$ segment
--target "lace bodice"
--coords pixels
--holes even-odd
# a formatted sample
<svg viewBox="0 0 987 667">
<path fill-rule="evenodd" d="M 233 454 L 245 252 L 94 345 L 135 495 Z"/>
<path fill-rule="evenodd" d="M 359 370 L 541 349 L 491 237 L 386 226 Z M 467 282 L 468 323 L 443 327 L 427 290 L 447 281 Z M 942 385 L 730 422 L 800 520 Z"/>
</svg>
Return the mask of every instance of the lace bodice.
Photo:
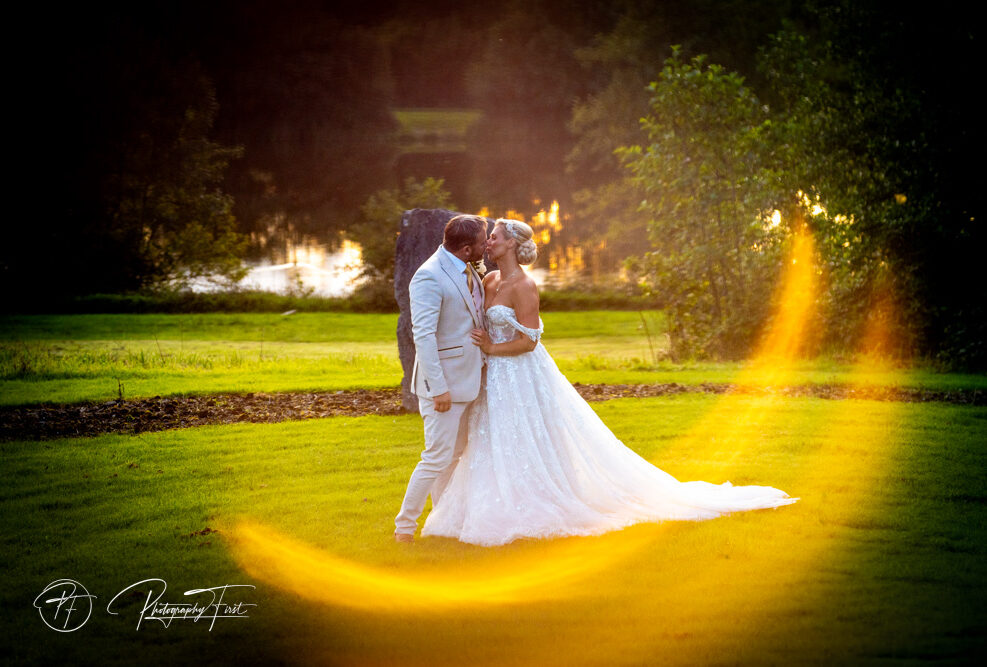
<svg viewBox="0 0 987 667">
<path fill-rule="evenodd" d="M 544 330 L 544 324 L 539 317 L 539 328 L 535 329 L 526 327 L 518 322 L 514 309 L 506 305 L 494 305 L 487 309 L 486 313 L 488 333 L 493 343 L 499 343 L 508 342 L 515 339 L 519 333 L 526 335 L 534 341 L 538 343 Z"/>
</svg>

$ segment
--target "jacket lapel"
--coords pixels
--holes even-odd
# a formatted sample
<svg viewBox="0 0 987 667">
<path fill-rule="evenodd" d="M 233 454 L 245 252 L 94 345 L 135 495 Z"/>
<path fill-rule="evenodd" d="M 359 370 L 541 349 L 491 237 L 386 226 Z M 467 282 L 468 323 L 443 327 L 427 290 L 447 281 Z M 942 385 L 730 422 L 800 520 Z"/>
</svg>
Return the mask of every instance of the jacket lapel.
<svg viewBox="0 0 987 667">
<path fill-rule="evenodd" d="M 457 272 L 455 267 L 449 259 L 445 257 L 444 253 L 439 252 L 439 263 L 445 273 L 455 286 L 463 299 L 477 327 L 481 327 L 481 319 L 476 311 L 476 307 L 470 294 L 467 287 L 465 277 L 461 272 Z M 467 264 L 467 270 L 472 270 L 468 263 Z"/>
</svg>

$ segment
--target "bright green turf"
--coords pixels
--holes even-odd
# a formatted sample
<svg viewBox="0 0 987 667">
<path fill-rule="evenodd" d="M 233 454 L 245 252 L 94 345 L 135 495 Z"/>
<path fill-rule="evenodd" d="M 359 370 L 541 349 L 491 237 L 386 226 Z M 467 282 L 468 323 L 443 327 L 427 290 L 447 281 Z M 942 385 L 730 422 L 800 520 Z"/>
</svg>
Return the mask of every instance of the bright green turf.
<svg viewBox="0 0 987 667">
<path fill-rule="evenodd" d="M 510 556 L 537 562 L 546 544 L 536 541 L 488 550 L 430 537 L 405 550 L 390 542 L 392 521 L 421 446 L 421 424 L 417 416 L 342 418 L 280 424 L 220 426 L 128 436 L 1 444 L 4 561 L 0 598 L 4 627 L 1 650 L 16 662 L 47 664 L 297 663 L 306 660 L 331 664 L 719 664 L 972 663 L 985 646 L 987 579 L 987 449 L 987 409 L 945 405 L 690 395 L 658 399 L 610 401 L 594 408 L 627 444 L 679 478 L 772 484 L 802 498 L 793 506 L 708 521 L 631 529 L 627 535 L 647 537 L 647 546 L 576 581 L 577 597 L 551 602 L 398 614 L 360 612 L 301 599 L 242 573 L 231 558 L 226 533 L 190 537 L 207 526 L 225 531 L 239 518 L 250 518 L 323 551 L 405 576 L 495 564 Z M 187 622 L 135 630 L 139 599 L 129 600 L 121 617 L 107 616 L 104 605 L 121 588 L 150 576 L 168 580 L 167 601 L 180 602 L 187 588 L 254 582 L 252 618 L 217 622 L 215 629 Z M 92 619 L 77 633 L 61 635 L 45 629 L 31 603 L 47 582 L 64 577 L 77 579 L 99 597 Z M 594 540 L 569 540 L 576 551 Z"/>
<path fill-rule="evenodd" d="M 337 313 L 303 313 L 285 317 L 269 314 L 8 316 L 0 320 L 0 405 L 97 401 L 148 396 L 253 391 L 315 391 L 398 386 L 402 374 L 395 341 L 396 316 Z M 653 333 L 662 327 L 660 313 L 647 313 L 651 336 L 646 335 L 638 312 L 595 311 L 584 313 L 544 313 L 546 346 L 570 381 L 588 383 L 722 383 L 735 381 L 744 368 L 744 364 L 707 362 L 676 364 L 654 358 L 664 350 L 666 339 Z M 944 389 L 975 388 L 987 390 L 987 376 L 937 373 L 920 368 L 876 374 L 862 380 L 874 384 Z M 854 370 L 851 364 L 819 360 L 797 364 L 786 383 L 846 383 Z"/>
<path fill-rule="evenodd" d="M 298 313 L 288 316 L 266 313 L 250 313 L 240 314 L 210 313 L 206 314 L 112 314 L 0 316 L 0 340 L 11 341 L 40 340 L 154 340 L 169 340 L 321 342 L 356 341 L 394 341 L 398 315 L 386 314 L 315 313 Z"/>
<path fill-rule="evenodd" d="M 206 314 L 103 314 L 68 315 L 0 315 L 0 340 L 9 341 L 44 340 L 175 340 L 322 342 L 356 341 L 365 342 L 394 342 L 398 318 L 397 314 L 297 313 L 288 316 L 266 313 L 248 313 L 240 314 L 210 313 Z M 542 317 L 548 330 L 564 333 L 565 338 L 636 336 L 643 333 L 641 313 L 624 311 L 571 312 L 543 313 Z M 646 314 L 650 328 L 663 327 L 661 314 L 650 310 Z"/>
</svg>

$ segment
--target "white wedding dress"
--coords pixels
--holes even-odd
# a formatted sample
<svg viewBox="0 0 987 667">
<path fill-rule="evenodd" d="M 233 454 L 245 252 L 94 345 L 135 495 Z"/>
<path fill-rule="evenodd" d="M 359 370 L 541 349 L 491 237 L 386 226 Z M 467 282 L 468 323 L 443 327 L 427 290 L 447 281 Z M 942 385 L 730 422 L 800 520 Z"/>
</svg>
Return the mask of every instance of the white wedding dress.
<svg viewBox="0 0 987 667">
<path fill-rule="evenodd" d="M 486 383 L 474 405 L 469 422 L 470 434 L 467 448 L 425 522 L 421 535 L 444 536 L 483 546 L 503 545 L 519 538 L 542 538 L 598 534 L 643 522 L 708 519 L 732 512 L 776 507 L 797 501 L 772 487 L 719 485 L 698 481 L 682 483 L 645 460 L 621 443 L 564 377 L 540 341 L 532 352 L 514 356 L 488 356 Z M 495 344 L 526 334 L 537 342 L 543 330 L 523 327 L 510 307 L 498 304 L 487 309 L 488 335 Z"/>
</svg>

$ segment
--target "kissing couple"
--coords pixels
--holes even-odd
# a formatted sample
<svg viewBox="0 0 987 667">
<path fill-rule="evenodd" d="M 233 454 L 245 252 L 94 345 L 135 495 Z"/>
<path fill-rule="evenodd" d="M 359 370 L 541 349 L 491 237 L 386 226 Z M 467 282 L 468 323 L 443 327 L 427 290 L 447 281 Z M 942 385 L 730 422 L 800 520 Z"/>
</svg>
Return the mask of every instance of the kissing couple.
<svg viewBox="0 0 987 667">
<path fill-rule="evenodd" d="M 521 266 L 533 263 L 537 255 L 532 229 L 523 222 L 498 218 L 488 239 L 486 219 L 472 215 L 457 215 L 446 224 L 442 246 L 417 269 L 409 285 L 413 336 L 416 350 L 411 382 L 424 422 L 425 447 L 409 481 L 396 523 L 395 540 L 411 543 L 429 494 L 433 505 L 420 534 L 443 536 L 482 546 L 502 545 L 518 539 L 601 534 L 641 522 L 708 519 L 732 512 L 778 507 L 798 500 L 772 487 L 719 485 L 700 481 L 680 482 L 642 458 L 618 440 L 562 374 L 540 341 L 544 328 L 540 317 L 537 285 Z M 485 254 L 500 267 L 481 278 L 472 264 Z"/>
</svg>

